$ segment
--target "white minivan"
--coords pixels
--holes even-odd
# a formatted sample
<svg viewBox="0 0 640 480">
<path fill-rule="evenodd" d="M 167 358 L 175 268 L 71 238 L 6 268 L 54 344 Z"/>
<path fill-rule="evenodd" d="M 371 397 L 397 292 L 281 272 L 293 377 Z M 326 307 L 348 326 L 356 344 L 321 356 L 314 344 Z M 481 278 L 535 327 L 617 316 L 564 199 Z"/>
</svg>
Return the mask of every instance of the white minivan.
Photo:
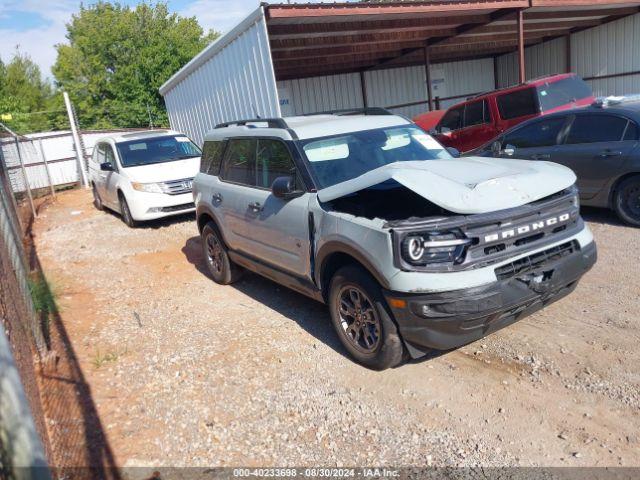
<svg viewBox="0 0 640 480">
<path fill-rule="evenodd" d="M 121 214 L 123 221 L 130 227 L 134 227 L 140 222 L 192 211 L 195 209 L 192 194 L 192 181 L 199 170 L 201 151 L 188 137 L 179 132 L 168 130 L 152 130 L 129 133 L 116 134 L 102 138 L 96 142 L 89 166 L 89 175 L 96 208 L 100 210 L 106 207 Z"/>
</svg>

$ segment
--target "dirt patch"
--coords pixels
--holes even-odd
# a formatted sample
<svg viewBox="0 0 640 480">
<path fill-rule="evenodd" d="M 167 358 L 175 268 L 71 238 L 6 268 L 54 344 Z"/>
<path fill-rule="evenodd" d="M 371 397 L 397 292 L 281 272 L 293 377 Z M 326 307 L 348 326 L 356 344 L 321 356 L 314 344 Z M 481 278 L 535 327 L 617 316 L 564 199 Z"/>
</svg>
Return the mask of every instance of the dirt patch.
<svg viewBox="0 0 640 480">
<path fill-rule="evenodd" d="M 46 274 L 60 284 L 61 318 L 73 346 L 117 465 L 171 466 L 276 465 L 451 465 L 640 466 L 640 403 L 639 301 L 640 281 L 636 267 L 640 258 L 640 237 L 637 230 L 619 225 L 610 214 L 586 211 L 599 246 L 600 260 L 571 296 L 514 325 L 474 344 L 380 373 L 369 371 L 352 362 L 338 343 L 324 306 L 252 274 L 230 288 L 216 285 L 205 275 L 195 221 L 192 216 L 159 222 L 132 231 L 116 215 L 92 210 L 90 193 L 79 190 L 59 195 L 60 200 L 46 209 L 36 223 L 36 243 Z"/>
</svg>

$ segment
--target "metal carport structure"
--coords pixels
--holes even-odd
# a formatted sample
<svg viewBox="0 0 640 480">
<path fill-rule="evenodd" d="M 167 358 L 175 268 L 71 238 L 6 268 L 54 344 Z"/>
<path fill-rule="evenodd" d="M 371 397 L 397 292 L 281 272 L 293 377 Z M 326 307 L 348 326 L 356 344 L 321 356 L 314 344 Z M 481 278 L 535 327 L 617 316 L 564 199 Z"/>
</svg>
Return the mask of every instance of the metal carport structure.
<svg viewBox="0 0 640 480">
<path fill-rule="evenodd" d="M 622 3 L 603 0 L 477 0 L 436 0 L 425 2 L 376 2 L 300 4 L 263 4 L 234 29 L 211 44 L 163 85 L 160 90 L 165 99 L 172 127 L 186 132 L 198 142 L 216 123 L 254 116 L 271 117 L 337 108 L 381 106 L 409 115 L 439 106 L 444 107 L 466 96 L 544 74 L 577 71 L 592 82 L 626 77 L 640 90 L 640 54 L 632 46 L 640 43 L 640 3 Z"/>
</svg>

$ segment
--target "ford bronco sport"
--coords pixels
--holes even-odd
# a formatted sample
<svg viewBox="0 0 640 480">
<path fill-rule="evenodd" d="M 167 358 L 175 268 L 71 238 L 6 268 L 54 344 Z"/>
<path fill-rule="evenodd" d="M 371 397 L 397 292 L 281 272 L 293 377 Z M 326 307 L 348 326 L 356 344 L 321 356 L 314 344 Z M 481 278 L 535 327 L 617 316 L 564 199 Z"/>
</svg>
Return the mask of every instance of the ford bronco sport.
<svg viewBox="0 0 640 480">
<path fill-rule="evenodd" d="M 246 268 L 328 305 L 332 322 L 345 349 L 360 363 L 375 370 L 393 367 L 410 357 L 417 358 L 434 349 L 450 349 L 466 344 L 508 325 L 570 293 L 596 260 L 596 249 L 591 232 L 580 217 L 575 175 L 568 168 L 551 163 L 487 158 L 453 158 L 437 141 L 406 119 L 376 108 L 288 118 L 244 120 L 219 125 L 205 136 L 200 173 L 194 178 L 194 196 L 206 263 L 212 278 L 220 284 L 233 283 Z"/>
</svg>

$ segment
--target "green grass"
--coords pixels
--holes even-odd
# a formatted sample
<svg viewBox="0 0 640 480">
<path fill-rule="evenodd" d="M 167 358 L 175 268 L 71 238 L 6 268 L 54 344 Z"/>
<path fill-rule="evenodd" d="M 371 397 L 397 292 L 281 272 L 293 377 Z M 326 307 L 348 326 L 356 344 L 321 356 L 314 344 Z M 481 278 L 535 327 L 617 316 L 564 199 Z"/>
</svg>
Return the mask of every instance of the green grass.
<svg viewBox="0 0 640 480">
<path fill-rule="evenodd" d="M 46 279 L 40 277 L 38 278 L 29 280 L 29 288 L 36 313 L 47 315 L 58 313 L 58 308 L 56 302 L 56 297 L 51 286 Z"/>
</svg>

